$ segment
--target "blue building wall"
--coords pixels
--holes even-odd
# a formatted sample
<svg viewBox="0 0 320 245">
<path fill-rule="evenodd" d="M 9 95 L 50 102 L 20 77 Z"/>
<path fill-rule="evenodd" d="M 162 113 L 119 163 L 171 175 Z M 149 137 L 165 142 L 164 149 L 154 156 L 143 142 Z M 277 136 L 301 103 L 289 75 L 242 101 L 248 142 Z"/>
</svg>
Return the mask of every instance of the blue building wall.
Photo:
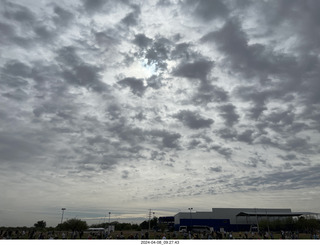
<svg viewBox="0 0 320 245">
<path fill-rule="evenodd" d="M 228 219 L 180 219 L 180 224 L 176 224 L 175 226 L 175 230 L 179 230 L 180 225 L 181 226 L 204 226 L 213 227 L 215 231 L 219 231 L 221 227 L 222 228 L 226 231 L 249 231 L 250 229 L 250 225 L 248 224 L 230 224 L 230 220 Z"/>
</svg>

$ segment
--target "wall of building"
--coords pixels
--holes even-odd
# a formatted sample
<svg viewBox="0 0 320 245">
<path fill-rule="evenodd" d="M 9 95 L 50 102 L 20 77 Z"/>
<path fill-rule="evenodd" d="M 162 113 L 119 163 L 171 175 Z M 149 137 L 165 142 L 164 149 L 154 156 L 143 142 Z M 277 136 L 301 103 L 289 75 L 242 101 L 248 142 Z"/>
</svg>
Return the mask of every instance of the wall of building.
<svg viewBox="0 0 320 245">
<path fill-rule="evenodd" d="M 256 222 L 256 217 L 250 217 L 236 216 L 241 212 L 249 212 L 266 213 L 266 215 L 269 213 L 291 213 L 291 209 L 271 209 L 251 208 L 212 208 L 213 217 L 216 219 L 226 218 L 230 219 L 230 223 L 233 224 L 247 224 L 247 220 L 248 220 Z"/>
<path fill-rule="evenodd" d="M 180 226 L 189 226 L 202 225 L 212 227 L 216 230 L 220 230 L 221 227 L 226 231 L 242 231 L 249 230 L 251 225 L 257 224 L 257 219 L 262 219 L 263 217 L 258 218 L 254 216 L 236 216 L 241 212 L 260 213 L 266 213 L 266 215 L 269 213 L 291 213 L 291 209 L 267 209 L 237 208 L 213 208 L 211 212 L 180 212 L 174 216 L 175 229 L 178 230 Z"/>
</svg>

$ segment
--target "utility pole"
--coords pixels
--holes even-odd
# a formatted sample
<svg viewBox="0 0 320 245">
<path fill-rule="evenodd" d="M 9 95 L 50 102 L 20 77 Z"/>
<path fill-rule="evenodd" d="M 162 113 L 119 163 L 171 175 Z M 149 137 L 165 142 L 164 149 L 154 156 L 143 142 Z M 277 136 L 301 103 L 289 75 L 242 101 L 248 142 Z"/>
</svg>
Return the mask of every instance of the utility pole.
<svg viewBox="0 0 320 245">
<path fill-rule="evenodd" d="M 269 224 L 269 220 L 267 212 L 267 209 L 266 211 L 266 215 L 267 221 L 268 231 L 269 237 L 270 235 L 270 231 Z"/>
<path fill-rule="evenodd" d="M 260 233 L 259 224 L 257 212 L 257 210 L 255 207 L 255 211 L 256 217 L 257 227 L 258 233 Z"/>
<path fill-rule="evenodd" d="M 150 227 L 151 217 L 152 213 L 150 208 L 149 210 L 149 215 L 148 213 L 149 223 L 149 229 L 148 230 L 150 234 Z"/>
<path fill-rule="evenodd" d="M 194 209 L 192 208 L 188 208 L 190 212 L 190 227 L 193 227 L 192 226 L 192 218 L 191 211 Z M 191 228 L 191 229 L 192 229 L 193 228 Z"/>
<path fill-rule="evenodd" d="M 65 212 L 66 208 L 65 208 L 60 209 L 62 210 L 61 225 L 63 221 L 64 210 Z"/>
</svg>

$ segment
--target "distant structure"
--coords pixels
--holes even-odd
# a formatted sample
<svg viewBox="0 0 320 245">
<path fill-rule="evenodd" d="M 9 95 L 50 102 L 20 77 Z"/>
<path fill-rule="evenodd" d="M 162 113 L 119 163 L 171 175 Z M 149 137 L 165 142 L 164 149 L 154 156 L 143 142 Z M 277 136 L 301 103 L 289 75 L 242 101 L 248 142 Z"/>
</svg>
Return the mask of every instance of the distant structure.
<svg viewBox="0 0 320 245">
<path fill-rule="evenodd" d="M 174 221 L 174 217 L 172 216 L 167 216 L 163 217 L 159 217 L 159 223 L 160 225 L 164 225 L 169 231 L 174 231 L 174 225 L 175 225 Z"/>
<path fill-rule="evenodd" d="M 215 231 L 247 231 L 252 230 L 253 226 L 259 232 L 259 228 L 258 224 L 261 219 L 266 219 L 270 221 L 281 219 L 289 217 L 298 217 L 304 215 L 310 215 L 314 213 L 300 212 L 292 212 L 291 209 L 283 209 L 245 208 L 212 208 L 212 212 L 181 212 L 177 213 L 174 217 L 174 229 L 178 231 L 181 226 L 185 227 L 189 227 L 206 226 L 211 228 Z"/>
</svg>

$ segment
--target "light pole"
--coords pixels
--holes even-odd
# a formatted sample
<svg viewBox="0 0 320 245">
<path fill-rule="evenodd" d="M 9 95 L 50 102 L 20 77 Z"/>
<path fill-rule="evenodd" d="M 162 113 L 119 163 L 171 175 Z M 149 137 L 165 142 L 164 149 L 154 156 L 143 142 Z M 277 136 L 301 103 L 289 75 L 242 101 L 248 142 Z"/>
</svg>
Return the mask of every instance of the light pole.
<svg viewBox="0 0 320 245">
<path fill-rule="evenodd" d="M 108 230 L 108 233 L 112 232 L 111 231 L 110 218 L 111 212 L 108 212 L 109 216 Z"/>
<path fill-rule="evenodd" d="M 192 208 L 188 208 L 190 212 L 190 227 L 192 227 L 192 218 L 191 211 L 194 209 Z"/>
<path fill-rule="evenodd" d="M 64 210 L 65 212 L 66 208 L 65 208 L 60 209 L 62 210 L 61 225 L 63 221 Z"/>
<path fill-rule="evenodd" d="M 149 209 L 149 214 L 148 218 L 149 216 L 149 222 L 148 231 L 150 234 L 150 228 L 151 214 L 151 209 Z"/>
<path fill-rule="evenodd" d="M 270 235 L 269 221 L 267 211 L 266 209 L 266 215 L 267 221 L 268 231 L 269 237 Z"/>
</svg>

